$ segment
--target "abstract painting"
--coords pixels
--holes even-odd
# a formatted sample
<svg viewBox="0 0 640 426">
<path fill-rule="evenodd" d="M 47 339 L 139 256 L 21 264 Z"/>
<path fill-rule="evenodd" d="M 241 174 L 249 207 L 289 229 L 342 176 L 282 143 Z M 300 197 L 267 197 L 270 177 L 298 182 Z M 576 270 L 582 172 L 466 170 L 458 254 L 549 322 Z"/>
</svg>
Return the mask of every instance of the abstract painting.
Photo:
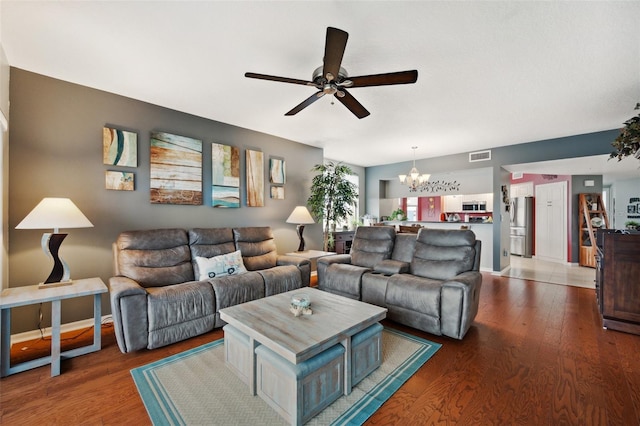
<svg viewBox="0 0 640 426">
<path fill-rule="evenodd" d="M 263 153 L 260 151 L 246 150 L 246 182 L 247 202 L 247 206 L 252 207 L 260 207 L 264 206 L 264 172 Z"/>
<path fill-rule="evenodd" d="M 282 186 L 271 186 L 271 198 L 274 199 L 284 199 L 284 187 Z"/>
<path fill-rule="evenodd" d="M 137 167 L 137 133 L 130 132 L 106 127 L 103 127 L 103 163 L 109 165 L 132 167 Z"/>
<path fill-rule="evenodd" d="M 286 177 L 285 166 L 285 161 L 282 159 L 270 158 L 269 175 L 270 183 L 275 184 L 285 184 Z"/>
<path fill-rule="evenodd" d="M 150 140 L 150 203 L 161 204 L 201 205 L 203 201 L 202 186 L 202 141 L 192 138 L 159 132 L 152 132 Z"/>
<path fill-rule="evenodd" d="M 231 146 L 214 143 L 212 143 L 212 185 L 235 187 L 240 187 L 240 156 L 238 148 Z"/>
<path fill-rule="evenodd" d="M 240 208 L 240 194 L 239 187 L 233 187 L 212 185 L 212 206 L 218 208 Z"/>
<path fill-rule="evenodd" d="M 109 190 L 134 191 L 134 173 L 130 172 L 112 171 L 105 171 L 105 188 Z"/>
</svg>

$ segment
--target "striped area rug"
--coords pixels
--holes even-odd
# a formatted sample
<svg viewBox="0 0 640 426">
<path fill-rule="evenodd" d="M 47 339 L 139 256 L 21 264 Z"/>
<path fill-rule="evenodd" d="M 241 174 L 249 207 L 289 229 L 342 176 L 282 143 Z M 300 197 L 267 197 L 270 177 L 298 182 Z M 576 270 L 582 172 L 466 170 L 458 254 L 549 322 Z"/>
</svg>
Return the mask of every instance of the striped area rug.
<svg viewBox="0 0 640 426">
<path fill-rule="evenodd" d="M 215 341 L 132 370 L 131 373 L 153 425 L 283 425 L 288 424 L 258 396 L 249 395 L 248 388 L 225 366 L 223 338 Z M 383 361 L 381 366 L 358 384 L 349 396 L 343 396 L 306 424 L 310 425 L 361 425 L 407 380 L 439 349 L 442 345 L 385 327 L 383 334 Z"/>
</svg>

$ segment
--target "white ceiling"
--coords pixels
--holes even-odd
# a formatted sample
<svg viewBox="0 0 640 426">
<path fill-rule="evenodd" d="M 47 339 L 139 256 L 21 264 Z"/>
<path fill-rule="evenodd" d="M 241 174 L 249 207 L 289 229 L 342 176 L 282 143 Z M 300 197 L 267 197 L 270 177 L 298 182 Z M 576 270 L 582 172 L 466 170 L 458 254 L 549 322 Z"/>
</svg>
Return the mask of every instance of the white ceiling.
<svg viewBox="0 0 640 426">
<path fill-rule="evenodd" d="M 1 28 L 0 39 L 11 66 L 323 148 L 326 157 L 362 166 L 370 166 L 412 160 L 414 145 L 419 159 L 552 138 L 618 128 L 634 114 L 633 108 L 640 99 L 640 1 L 541 2 L 477 1 L 319 1 L 199 1 L 111 1 L 1 1 L 0 6 Z M 315 92 L 312 87 L 244 78 L 247 71 L 306 80 L 322 62 L 326 26 L 334 26 L 350 33 L 342 64 L 352 76 L 417 69 L 419 73 L 417 84 L 350 89 L 352 93 L 372 114 L 359 121 L 341 104 L 326 96 L 295 116 L 287 117 L 283 114 Z"/>
</svg>

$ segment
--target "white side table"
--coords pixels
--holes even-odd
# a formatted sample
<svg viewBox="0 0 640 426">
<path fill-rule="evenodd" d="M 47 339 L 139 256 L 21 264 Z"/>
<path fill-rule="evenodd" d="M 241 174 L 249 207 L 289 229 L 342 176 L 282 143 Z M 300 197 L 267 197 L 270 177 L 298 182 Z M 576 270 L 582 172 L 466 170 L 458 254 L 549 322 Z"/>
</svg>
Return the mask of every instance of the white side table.
<svg viewBox="0 0 640 426">
<path fill-rule="evenodd" d="M 106 286 L 100 278 L 76 279 L 71 285 L 41 289 L 37 285 L 4 289 L 0 294 L 0 378 L 51 363 L 51 377 L 60 375 L 60 363 L 61 359 L 73 357 L 101 350 L 101 294 L 108 291 Z M 51 355 L 11 366 L 10 360 L 11 330 L 10 324 L 11 320 L 10 310 L 14 307 L 36 304 L 45 302 L 52 302 L 51 323 L 52 330 L 51 339 Z M 88 295 L 94 295 L 94 335 L 93 344 L 67 351 L 61 353 L 60 340 L 61 316 L 61 300 L 75 298 Z"/>
</svg>

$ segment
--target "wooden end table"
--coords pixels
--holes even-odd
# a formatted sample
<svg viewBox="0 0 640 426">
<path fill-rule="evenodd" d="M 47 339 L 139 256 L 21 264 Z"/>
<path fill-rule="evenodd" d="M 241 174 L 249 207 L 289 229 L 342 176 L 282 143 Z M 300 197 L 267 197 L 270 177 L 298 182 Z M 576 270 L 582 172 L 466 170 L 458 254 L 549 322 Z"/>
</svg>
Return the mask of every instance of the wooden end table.
<svg viewBox="0 0 640 426">
<path fill-rule="evenodd" d="M 100 278 L 76 279 L 71 285 L 40 289 L 37 285 L 4 289 L 0 294 L 0 378 L 51 363 L 51 377 L 59 376 L 61 359 L 73 357 L 101 350 L 101 294 L 108 291 L 106 286 Z M 37 304 L 46 302 L 52 302 L 51 323 L 52 330 L 51 339 L 51 355 L 11 366 L 10 358 L 11 340 L 11 317 L 10 310 L 14 307 Z M 94 337 L 93 344 L 67 351 L 61 353 L 60 340 L 61 316 L 61 300 L 80 297 L 88 295 L 94 295 Z"/>
</svg>

